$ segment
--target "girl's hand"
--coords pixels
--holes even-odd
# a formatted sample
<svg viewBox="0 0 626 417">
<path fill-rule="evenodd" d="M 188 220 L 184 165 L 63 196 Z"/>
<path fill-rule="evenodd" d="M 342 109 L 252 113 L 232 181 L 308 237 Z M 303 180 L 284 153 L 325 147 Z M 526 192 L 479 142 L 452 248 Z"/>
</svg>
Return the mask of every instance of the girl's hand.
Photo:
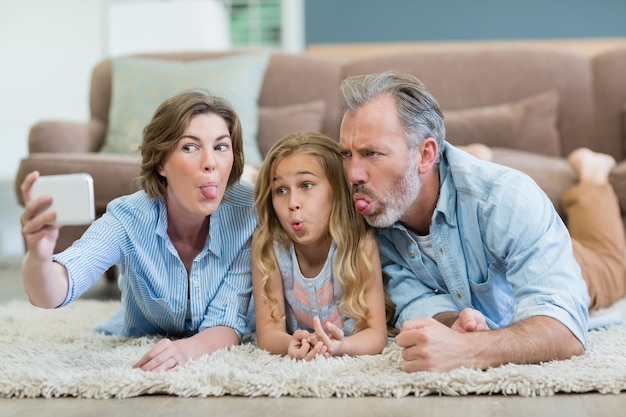
<svg viewBox="0 0 626 417">
<path fill-rule="evenodd" d="M 328 321 L 325 323 L 328 334 L 324 331 L 319 317 L 315 317 L 314 322 L 315 336 L 326 348 L 329 355 L 343 355 L 343 347 L 344 333 L 341 328 Z"/>
<path fill-rule="evenodd" d="M 328 354 L 326 346 L 321 342 L 312 343 L 311 338 L 311 334 L 305 330 L 297 330 L 293 335 L 288 348 L 288 356 L 298 359 L 303 359 L 307 361 L 314 359 L 318 354 L 328 358 Z"/>
<path fill-rule="evenodd" d="M 60 226 L 52 226 L 51 224 L 56 218 L 56 212 L 41 212 L 52 203 L 50 196 L 43 196 L 36 199 L 31 199 L 31 192 L 33 183 L 40 177 L 39 172 L 34 171 L 27 175 L 20 187 L 21 192 L 25 207 L 24 211 L 20 217 L 20 221 L 22 226 L 22 233 L 27 246 L 27 250 L 32 256 L 40 261 L 46 261 L 50 259 L 53 253 L 58 238 Z"/>
</svg>

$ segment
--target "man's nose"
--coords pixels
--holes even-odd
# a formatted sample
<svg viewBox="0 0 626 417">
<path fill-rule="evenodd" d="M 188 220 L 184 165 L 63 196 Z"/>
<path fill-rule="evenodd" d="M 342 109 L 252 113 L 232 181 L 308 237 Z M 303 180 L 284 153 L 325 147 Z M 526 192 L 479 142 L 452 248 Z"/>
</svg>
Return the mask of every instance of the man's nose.
<svg viewBox="0 0 626 417">
<path fill-rule="evenodd" d="M 359 184 L 367 182 L 367 174 L 363 163 L 357 158 L 352 157 L 348 160 L 344 160 L 344 168 L 351 184 Z"/>
</svg>

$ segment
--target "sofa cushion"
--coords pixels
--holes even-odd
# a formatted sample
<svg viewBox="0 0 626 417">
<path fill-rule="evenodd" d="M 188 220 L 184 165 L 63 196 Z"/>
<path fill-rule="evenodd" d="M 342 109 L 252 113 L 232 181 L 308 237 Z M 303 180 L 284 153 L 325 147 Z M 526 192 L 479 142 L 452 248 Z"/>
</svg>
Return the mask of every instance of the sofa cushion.
<svg viewBox="0 0 626 417">
<path fill-rule="evenodd" d="M 322 100 L 317 100 L 306 103 L 278 107 L 259 107 L 259 122 L 258 145 L 263 158 L 275 142 L 284 135 L 295 132 L 304 131 L 321 131 L 326 108 L 326 103 Z"/>
<path fill-rule="evenodd" d="M 490 146 L 495 146 L 539 153 L 552 156 L 562 155 L 559 134 L 557 128 L 558 104 L 558 93 L 554 90 L 549 90 L 518 101 L 496 105 L 455 110 L 443 111 L 447 140 L 455 145 L 465 145 L 478 142 Z"/>
<path fill-rule="evenodd" d="M 237 112 L 242 122 L 244 150 L 246 161 L 252 163 L 260 163 L 261 159 L 257 144 L 258 111 L 257 104 L 269 56 L 265 53 L 251 53 L 216 59 L 185 62 L 133 57 L 115 59 L 113 63 L 112 78 L 112 96 L 107 135 L 101 152 L 116 153 L 134 153 L 141 142 L 143 128 L 149 121 L 159 104 L 167 98 L 186 90 L 195 89 L 206 89 L 209 93 L 226 98 Z"/>
</svg>

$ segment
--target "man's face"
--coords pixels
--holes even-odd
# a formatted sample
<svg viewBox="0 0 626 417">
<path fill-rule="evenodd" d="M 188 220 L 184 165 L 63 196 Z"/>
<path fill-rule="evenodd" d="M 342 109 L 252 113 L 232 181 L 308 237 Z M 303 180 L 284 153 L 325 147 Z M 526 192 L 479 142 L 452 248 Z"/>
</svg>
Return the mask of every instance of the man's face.
<svg viewBox="0 0 626 417">
<path fill-rule="evenodd" d="M 373 227 L 387 227 L 400 220 L 418 196 L 421 186 L 418 170 L 418 152 L 409 150 L 403 129 L 397 116 L 395 101 L 388 95 L 364 105 L 354 115 L 346 115 L 343 120 L 340 133 L 340 145 L 344 159 L 344 168 L 353 187 L 355 208 Z"/>
</svg>

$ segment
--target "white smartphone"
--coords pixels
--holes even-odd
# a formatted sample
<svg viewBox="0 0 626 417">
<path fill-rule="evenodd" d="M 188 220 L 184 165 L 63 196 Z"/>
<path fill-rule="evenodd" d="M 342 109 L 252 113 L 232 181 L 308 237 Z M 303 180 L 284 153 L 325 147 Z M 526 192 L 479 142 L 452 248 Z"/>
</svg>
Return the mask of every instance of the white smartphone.
<svg viewBox="0 0 626 417">
<path fill-rule="evenodd" d="M 52 196 L 52 205 L 44 210 L 46 211 L 55 211 L 57 214 L 55 225 L 85 225 L 91 223 L 95 217 L 93 185 L 93 178 L 88 173 L 76 173 L 74 174 L 67 174 L 40 176 L 33 184 L 31 191 L 31 195 L 33 199 L 42 196 Z"/>
</svg>

